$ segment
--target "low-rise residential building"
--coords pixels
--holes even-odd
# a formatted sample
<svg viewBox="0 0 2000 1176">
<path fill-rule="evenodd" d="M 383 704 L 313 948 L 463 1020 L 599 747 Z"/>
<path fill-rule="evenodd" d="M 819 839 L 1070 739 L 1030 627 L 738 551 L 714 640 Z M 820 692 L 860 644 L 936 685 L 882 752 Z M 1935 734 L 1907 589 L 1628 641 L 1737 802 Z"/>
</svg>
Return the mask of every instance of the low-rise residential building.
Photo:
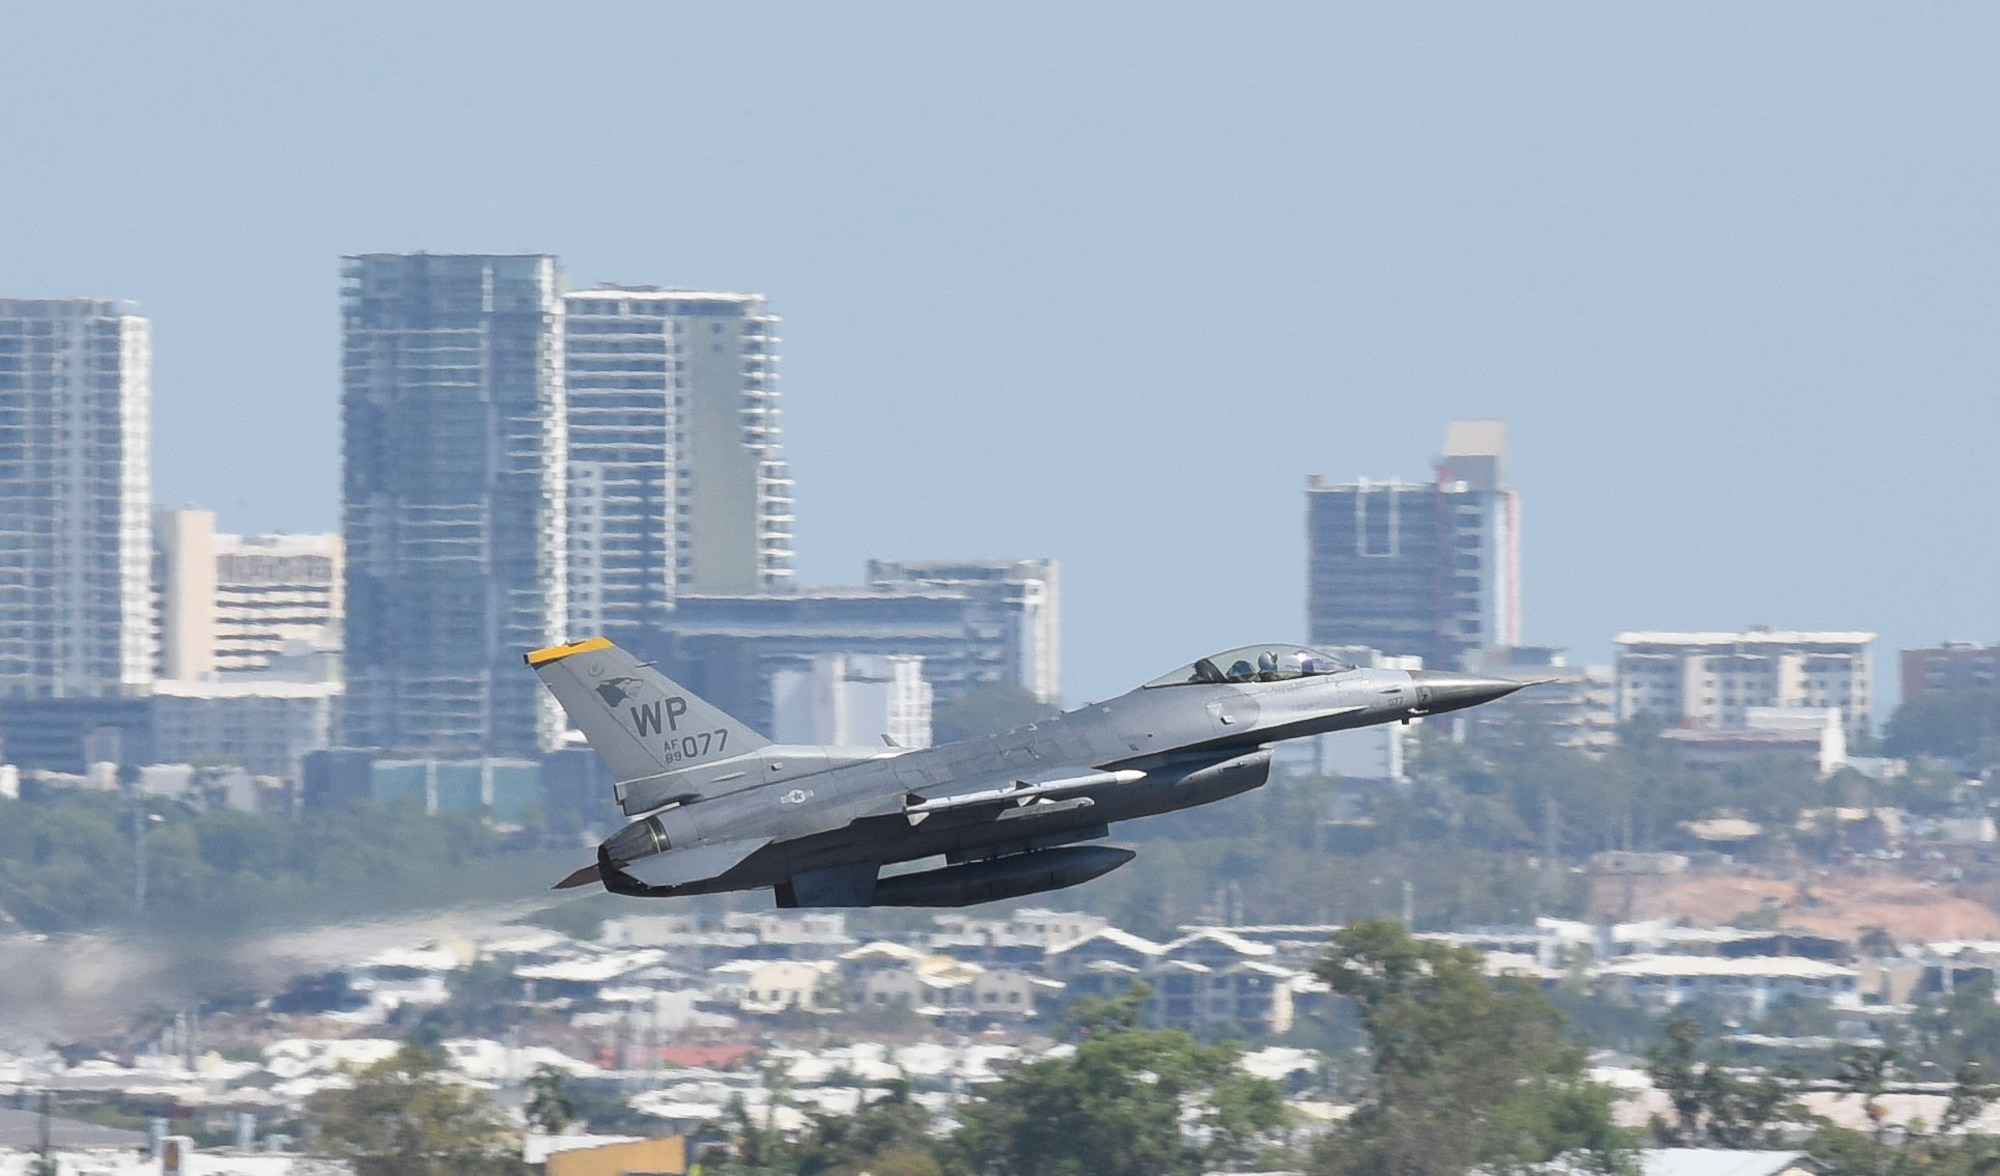
<svg viewBox="0 0 2000 1176">
<path fill-rule="evenodd" d="M 1698 1002 L 1726 1010 L 1729 1015 L 1761 1019 L 1780 1001 L 1790 998 L 1824 1002 L 1843 1008 L 1859 1007 L 1859 974 L 1854 967 L 1794 956 L 1733 958 L 1691 955 L 1647 955 L 1618 958 L 1598 966 L 1596 973 L 1601 986 L 1613 998 L 1658 1011 Z"/>
<path fill-rule="evenodd" d="M 155 682 L 151 708 L 153 728 L 152 754 L 159 763 L 233 762 L 255 775 L 275 776 L 295 784 L 302 780 L 304 757 L 329 745 L 334 708 L 343 690 L 338 682 L 212 680 L 194 681 L 160 679 Z"/>
<path fill-rule="evenodd" d="M 1298 974 L 1288 969 L 1256 961 L 1242 961 L 1217 968 L 1184 959 L 1165 959 L 1145 976 L 1155 990 L 1148 1016 L 1157 1023 L 1192 1030 L 1221 1029 L 1242 1032 L 1282 1034 L 1290 1029 L 1293 1018 L 1291 982 Z"/>
<path fill-rule="evenodd" d="M 640 948 L 617 951 L 587 954 L 516 966 L 512 973 L 526 985 L 526 999 L 533 1001 L 562 1000 L 597 1000 L 606 988 L 628 984 L 635 973 L 663 964 L 667 953 L 658 949 Z"/>
<path fill-rule="evenodd" d="M 1507 738 L 1522 725 L 1538 728 L 1556 745 L 1590 751 L 1603 751 L 1617 743 L 1617 691 L 1611 666 L 1569 666 L 1562 650 L 1548 647 L 1517 646 L 1488 648 L 1469 658 L 1469 670 L 1491 677 L 1534 683 L 1533 687 L 1453 717 L 1464 721 L 1468 739 L 1487 742 Z"/>
<path fill-rule="evenodd" d="M 850 970 L 855 999 L 861 1007 L 873 1009 L 905 1008 L 924 1016 L 966 1016 L 978 1019 L 1022 1020 L 1038 1014 L 1042 999 L 1063 992 L 1064 985 L 1024 969 L 1009 967 L 991 968 L 941 955 L 906 956 L 872 945 L 844 961 Z"/>
<path fill-rule="evenodd" d="M 1873 701 L 1872 644 L 1877 634 L 1857 631 L 1807 632 L 1758 627 L 1739 632 L 1628 632 L 1617 635 L 1616 678 L 1620 722 L 1646 712 L 1669 726 L 1730 729 L 1744 727 L 1749 708 L 1835 708 L 1840 712 L 1843 729 L 1850 739 L 1868 732 Z"/>
<path fill-rule="evenodd" d="M 1020 969 L 1004 967 L 982 970 L 974 977 L 969 994 L 969 1003 L 976 1013 L 983 1016 L 1017 1019 L 1025 1019 L 1039 1013 L 1041 1001 L 1061 996 L 1064 988 L 1063 984 Z"/>
<path fill-rule="evenodd" d="M 1058 912 L 1034 908 L 1021 908 L 1005 919 L 989 919 L 953 913 L 935 915 L 936 929 L 926 938 L 933 951 L 987 963 L 1040 964 L 1043 956 L 1052 949 L 1078 941 L 1110 925 L 1100 917 L 1073 912 Z"/>
<path fill-rule="evenodd" d="M 1233 930 L 1219 927 L 1197 927 L 1175 940 L 1163 946 L 1163 955 L 1169 959 L 1197 962 L 1213 967 L 1224 967 L 1246 960 L 1269 962 L 1277 955 L 1277 948 L 1270 944 L 1256 941 L 1237 934 Z"/>
<path fill-rule="evenodd" d="M 1044 971 L 1053 978 L 1069 981 L 1078 979 L 1101 964 L 1111 964 L 1138 974 L 1163 957 L 1166 949 L 1164 945 L 1114 927 L 1106 926 L 1084 937 L 1050 949 L 1044 957 Z"/>
<path fill-rule="evenodd" d="M 1946 641 L 1935 647 L 1900 650 L 1901 698 L 1906 703 L 1929 695 L 1959 693 L 1969 690 L 2000 688 L 2000 645 L 1984 646 L 1972 642 Z"/>
<path fill-rule="evenodd" d="M 820 993 L 835 968 L 831 961 L 769 960 L 742 959 L 718 966 L 709 971 L 711 996 L 718 1001 L 733 1003 L 747 1013 L 770 1014 L 793 1009 L 812 1012 L 821 1008 Z"/>
<path fill-rule="evenodd" d="M 1741 725 L 1729 728 L 1675 728 L 1660 733 L 1663 740 L 1678 750 L 1685 765 L 1699 771 L 1715 771 L 1759 757 L 1772 756 L 1808 760 L 1823 777 L 1845 766 L 1847 744 L 1840 710 L 1832 707 L 1818 708 L 1745 707 Z"/>
</svg>

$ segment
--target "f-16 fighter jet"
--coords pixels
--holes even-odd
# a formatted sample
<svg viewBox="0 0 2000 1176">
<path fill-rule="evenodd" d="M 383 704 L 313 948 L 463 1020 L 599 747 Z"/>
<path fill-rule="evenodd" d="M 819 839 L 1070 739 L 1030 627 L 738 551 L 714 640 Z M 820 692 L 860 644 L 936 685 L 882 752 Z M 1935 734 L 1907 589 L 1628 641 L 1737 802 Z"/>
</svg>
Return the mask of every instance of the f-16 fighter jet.
<svg viewBox="0 0 2000 1176">
<path fill-rule="evenodd" d="M 779 907 L 961 906 L 1064 888 L 1094 879 L 1132 860 L 1134 850 L 1099 844 L 1113 823 L 1208 803 L 1264 785 L 1276 741 L 1460 710 L 1507 695 L 1524 684 L 1444 672 L 1355 668 L 1324 651 L 1288 644 L 1255 645 L 1202 658 L 1115 698 L 1000 734 L 925 749 L 777 746 L 601 636 L 526 654 L 526 660 L 612 771 L 618 804 L 634 820 L 601 844 L 596 861 L 560 882 L 558 889 L 598 883 L 623 896 L 676 896 L 771 887 Z M 936 858 L 942 866 L 885 874 L 885 867 Z"/>
</svg>

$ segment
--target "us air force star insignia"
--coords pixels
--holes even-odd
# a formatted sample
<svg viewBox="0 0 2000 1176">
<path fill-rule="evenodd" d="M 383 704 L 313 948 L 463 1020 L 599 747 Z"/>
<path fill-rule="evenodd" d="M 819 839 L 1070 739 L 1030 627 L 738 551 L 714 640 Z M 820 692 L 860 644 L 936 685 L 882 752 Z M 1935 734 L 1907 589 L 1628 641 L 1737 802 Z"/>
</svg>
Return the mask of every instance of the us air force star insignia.
<svg viewBox="0 0 2000 1176">
<path fill-rule="evenodd" d="M 794 789 L 780 797 L 780 803 L 794 805 L 802 803 L 815 794 L 810 790 Z"/>
</svg>

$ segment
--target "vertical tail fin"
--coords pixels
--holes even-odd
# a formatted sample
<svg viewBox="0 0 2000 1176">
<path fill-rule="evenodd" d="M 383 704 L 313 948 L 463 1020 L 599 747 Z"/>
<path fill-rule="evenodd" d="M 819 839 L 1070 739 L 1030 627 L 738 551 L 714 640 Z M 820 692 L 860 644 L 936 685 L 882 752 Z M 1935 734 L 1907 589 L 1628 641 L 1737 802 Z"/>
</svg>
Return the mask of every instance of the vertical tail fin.
<svg viewBox="0 0 2000 1176">
<path fill-rule="evenodd" d="M 527 653 L 525 658 L 591 746 L 604 758 L 618 784 L 707 765 L 770 746 L 770 741 L 678 684 L 602 636 Z"/>
</svg>

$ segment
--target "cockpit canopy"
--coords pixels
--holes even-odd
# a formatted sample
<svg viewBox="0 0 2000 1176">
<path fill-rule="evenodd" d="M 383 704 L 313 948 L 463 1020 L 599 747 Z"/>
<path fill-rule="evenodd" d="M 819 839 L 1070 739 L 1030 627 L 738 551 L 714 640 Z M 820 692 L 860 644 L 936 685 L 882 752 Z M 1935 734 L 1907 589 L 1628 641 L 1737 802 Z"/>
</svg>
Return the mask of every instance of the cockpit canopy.
<svg viewBox="0 0 2000 1176">
<path fill-rule="evenodd" d="M 1353 669 L 1352 665 L 1325 651 L 1296 645 L 1277 644 L 1246 646 L 1203 658 L 1144 684 L 1147 689 L 1177 685 L 1280 681 L 1309 676 L 1331 674 Z"/>
</svg>

